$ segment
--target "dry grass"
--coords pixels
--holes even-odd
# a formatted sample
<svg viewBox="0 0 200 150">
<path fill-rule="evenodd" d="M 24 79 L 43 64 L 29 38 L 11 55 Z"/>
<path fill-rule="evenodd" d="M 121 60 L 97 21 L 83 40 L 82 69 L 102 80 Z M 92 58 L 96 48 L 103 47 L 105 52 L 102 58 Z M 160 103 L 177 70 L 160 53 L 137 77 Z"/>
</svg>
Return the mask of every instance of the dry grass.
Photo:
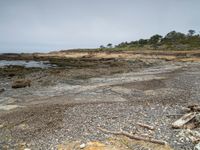
<svg viewBox="0 0 200 150">
<path fill-rule="evenodd" d="M 38 54 L 38 57 L 49 58 L 53 57 L 56 58 L 98 58 L 96 59 L 104 58 L 109 59 L 107 58 L 112 58 L 131 59 L 162 59 L 166 60 L 185 61 L 199 61 L 200 51 L 200 50 L 182 51 L 163 51 L 147 50 L 144 50 L 140 51 L 72 51 L 66 52 L 68 51 L 63 52 L 59 52 L 44 54 Z"/>
</svg>

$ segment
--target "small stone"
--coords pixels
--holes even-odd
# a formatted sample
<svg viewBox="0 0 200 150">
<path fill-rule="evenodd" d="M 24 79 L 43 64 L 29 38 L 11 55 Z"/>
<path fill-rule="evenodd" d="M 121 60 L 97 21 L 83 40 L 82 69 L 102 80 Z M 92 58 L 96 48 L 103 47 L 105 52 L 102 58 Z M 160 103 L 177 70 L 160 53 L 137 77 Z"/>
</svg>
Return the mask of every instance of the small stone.
<svg viewBox="0 0 200 150">
<path fill-rule="evenodd" d="M 174 141 L 174 143 L 177 143 L 177 141 Z"/>
<path fill-rule="evenodd" d="M 20 143 L 21 148 L 22 147 L 25 147 L 27 145 L 25 144 L 27 143 L 24 142 Z"/>
<path fill-rule="evenodd" d="M 194 150 L 200 150 L 200 143 L 196 144 L 198 145 L 195 145 Z"/>
<path fill-rule="evenodd" d="M 200 122 L 200 114 L 196 114 L 195 119 L 199 124 Z"/>
<path fill-rule="evenodd" d="M 181 143 L 184 143 L 184 140 L 180 140 Z"/>
<path fill-rule="evenodd" d="M 188 143 L 190 140 L 190 139 L 186 137 L 185 139 Z"/>
<path fill-rule="evenodd" d="M 82 149 L 86 147 L 86 145 L 84 143 L 80 145 L 81 150 Z"/>
<path fill-rule="evenodd" d="M 32 149 L 26 148 L 23 150 L 30 150 Z"/>
<path fill-rule="evenodd" d="M 0 93 L 4 92 L 6 90 L 4 88 L 0 88 Z"/>
<path fill-rule="evenodd" d="M 0 124 L 0 129 L 4 127 L 4 125 L 2 124 Z"/>
</svg>

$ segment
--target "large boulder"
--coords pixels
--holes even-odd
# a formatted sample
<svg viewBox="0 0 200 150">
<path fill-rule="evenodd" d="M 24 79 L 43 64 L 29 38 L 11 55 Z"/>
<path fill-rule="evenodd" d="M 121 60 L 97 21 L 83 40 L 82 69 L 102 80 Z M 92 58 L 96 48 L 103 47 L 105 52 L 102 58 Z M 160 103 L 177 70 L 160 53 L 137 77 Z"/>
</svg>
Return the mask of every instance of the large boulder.
<svg viewBox="0 0 200 150">
<path fill-rule="evenodd" d="M 29 88 L 31 85 L 31 80 L 25 79 L 17 79 L 19 80 L 15 80 L 12 84 L 12 88 L 23 88 L 28 86 Z"/>
</svg>

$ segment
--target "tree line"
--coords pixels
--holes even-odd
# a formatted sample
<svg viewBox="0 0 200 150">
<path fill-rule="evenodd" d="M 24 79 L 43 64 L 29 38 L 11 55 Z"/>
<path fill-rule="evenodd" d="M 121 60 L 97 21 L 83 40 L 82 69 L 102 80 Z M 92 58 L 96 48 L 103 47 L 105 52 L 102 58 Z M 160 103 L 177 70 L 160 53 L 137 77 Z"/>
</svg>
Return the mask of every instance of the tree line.
<svg viewBox="0 0 200 150">
<path fill-rule="evenodd" d="M 196 31 L 194 30 L 189 30 L 187 34 L 186 34 L 180 32 L 172 31 L 168 33 L 164 36 L 162 36 L 158 34 L 156 34 L 152 36 L 148 39 L 140 39 L 135 41 L 127 42 L 123 42 L 117 45 L 113 46 L 112 43 L 109 43 L 105 46 L 101 45 L 100 48 L 101 49 L 110 48 L 108 49 L 114 48 L 139 49 L 156 49 L 154 50 L 161 49 L 167 49 L 180 50 L 199 49 L 200 47 L 200 34 L 196 34 Z"/>
</svg>

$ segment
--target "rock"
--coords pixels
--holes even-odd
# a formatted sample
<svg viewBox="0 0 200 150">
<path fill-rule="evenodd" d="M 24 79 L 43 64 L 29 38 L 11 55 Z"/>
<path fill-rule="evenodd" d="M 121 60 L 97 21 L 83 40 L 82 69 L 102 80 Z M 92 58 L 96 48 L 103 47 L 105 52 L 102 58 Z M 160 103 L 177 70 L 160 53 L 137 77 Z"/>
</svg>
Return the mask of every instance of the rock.
<svg viewBox="0 0 200 150">
<path fill-rule="evenodd" d="M 195 119 L 199 124 L 200 122 L 200 113 L 198 113 L 197 115 L 196 113 Z"/>
<path fill-rule="evenodd" d="M 86 147 L 86 145 L 84 143 L 80 145 L 80 149 L 82 149 Z"/>
<path fill-rule="evenodd" d="M 194 150 L 200 150 L 200 143 L 196 144 L 198 145 L 195 145 Z"/>
<path fill-rule="evenodd" d="M 195 142 L 199 141 L 200 133 L 197 131 L 192 130 L 188 129 L 184 130 L 181 130 L 179 134 L 180 140 L 183 139 L 185 140 L 187 137 L 187 141 L 192 141 L 190 142 L 197 143 Z"/>
<path fill-rule="evenodd" d="M 6 90 L 4 88 L 0 88 L 0 93 L 4 92 Z"/>
<path fill-rule="evenodd" d="M 4 125 L 2 124 L 0 124 L 0 129 L 4 127 Z"/>
<path fill-rule="evenodd" d="M 15 80 L 12 85 L 12 88 L 23 88 L 28 86 L 29 88 L 31 85 L 31 80 L 23 79 L 17 79 L 19 80 Z"/>
<path fill-rule="evenodd" d="M 7 75 L 11 78 L 15 76 L 15 74 L 13 73 L 11 73 Z"/>
</svg>

